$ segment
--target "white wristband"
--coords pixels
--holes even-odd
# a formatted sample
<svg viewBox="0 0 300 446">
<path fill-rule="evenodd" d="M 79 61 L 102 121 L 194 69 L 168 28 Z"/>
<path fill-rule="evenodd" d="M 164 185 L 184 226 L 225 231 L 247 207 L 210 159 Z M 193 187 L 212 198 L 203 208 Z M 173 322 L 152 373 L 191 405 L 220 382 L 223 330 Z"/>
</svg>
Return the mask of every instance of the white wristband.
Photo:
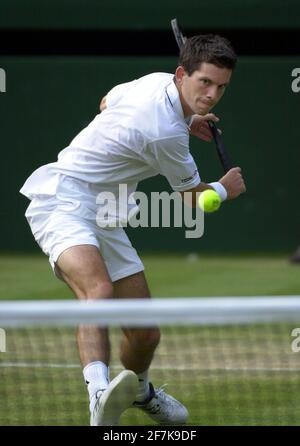
<svg viewBox="0 0 300 446">
<path fill-rule="evenodd" d="M 210 183 L 207 183 L 217 192 L 221 199 L 221 201 L 225 201 L 227 198 L 227 192 L 224 186 L 219 182 L 214 182 Z"/>
</svg>

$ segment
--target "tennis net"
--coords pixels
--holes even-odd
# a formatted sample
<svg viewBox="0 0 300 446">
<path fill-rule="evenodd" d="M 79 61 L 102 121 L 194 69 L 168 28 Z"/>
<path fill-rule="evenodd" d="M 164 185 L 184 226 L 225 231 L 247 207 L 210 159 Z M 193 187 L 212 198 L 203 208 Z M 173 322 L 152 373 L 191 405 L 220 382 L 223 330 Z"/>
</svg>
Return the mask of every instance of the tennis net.
<svg viewBox="0 0 300 446">
<path fill-rule="evenodd" d="M 166 392 L 178 399 L 189 409 L 188 425 L 298 425 L 300 415 L 300 296 L 288 296 L 262 297 L 154 299 L 150 301 L 135 299 L 110 300 L 98 302 L 54 301 L 0 302 L 0 425 L 89 425 L 89 403 L 76 344 L 77 325 L 109 327 L 112 350 L 110 369 L 111 379 L 123 370 L 119 357 L 119 345 L 122 335 L 120 327 L 148 327 L 160 325 L 162 336 L 150 369 L 150 379 L 156 388 L 167 383 Z M 137 408 L 130 408 L 123 413 L 121 420 L 121 425 L 155 425 L 154 421 Z"/>
</svg>

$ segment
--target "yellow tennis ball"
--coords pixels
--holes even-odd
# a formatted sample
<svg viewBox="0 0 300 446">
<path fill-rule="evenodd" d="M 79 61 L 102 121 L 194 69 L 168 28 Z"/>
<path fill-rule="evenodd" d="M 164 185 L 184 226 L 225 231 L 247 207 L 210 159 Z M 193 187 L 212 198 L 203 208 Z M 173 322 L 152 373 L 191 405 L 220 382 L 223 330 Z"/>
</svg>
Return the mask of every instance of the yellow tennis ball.
<svg viewBox="0 0 300 446">
<path fill-rule="evenodd" d="M 205 212 L 210 213 L 218 210 L 221 204 L 221 199 L 219 195 L 218 195 L 216 191 L 209 189 L 208 189 L 203 192 L 200 195 L 198 199 L 198 204 L 200 208 L 201 209 Z"/>
</svg>

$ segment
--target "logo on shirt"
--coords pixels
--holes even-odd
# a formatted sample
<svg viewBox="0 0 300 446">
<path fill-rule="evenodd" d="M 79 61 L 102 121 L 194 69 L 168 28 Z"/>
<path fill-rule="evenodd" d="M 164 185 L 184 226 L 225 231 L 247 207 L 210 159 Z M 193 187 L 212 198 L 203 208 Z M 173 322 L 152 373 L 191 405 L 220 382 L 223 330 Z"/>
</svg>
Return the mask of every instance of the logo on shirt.
<svg viewBox="0 0 300 446">
<path fill-rule="evenodd" d="M 189 177 L 184 179 L 181 179 L 181 183 L 185 184 L 186 183 L 187 183 L 192 180 L 193 180 L 194 177 L 198 174 L 198 170 L 195 170 L 192 176 Z"/>
</svg>

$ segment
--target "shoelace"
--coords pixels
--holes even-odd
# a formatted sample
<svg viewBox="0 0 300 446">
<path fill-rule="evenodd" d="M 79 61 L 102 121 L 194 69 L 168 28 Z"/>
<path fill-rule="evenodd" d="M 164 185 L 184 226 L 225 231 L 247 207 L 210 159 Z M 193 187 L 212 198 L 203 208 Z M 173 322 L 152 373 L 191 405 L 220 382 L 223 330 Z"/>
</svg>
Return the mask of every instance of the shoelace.
<svg viewBox="0 0 300 446">
<path fill-rule="evenodd" d="M 148 412 L 152 414 L 156 414 L 160 413 L 161 409 L 161 407 L 159 403 L 154 403 L 154 401 L 151 405 L 149 402 L 149 407 L 144 408 L 148 411 L 146 412 Z M 164 400 L 168 399 L 166 398 L 165 387 L 169 384 L 165 383 L 167 384 L 164 384 L 157 389 L 155 391 L 155 396 L 159 396 Z M 155 397 L 154 398 L 155 400 Z"/>
<path fill-rule="evenodd" d="M 161 396 L 165 401 L 166 397 L 165 388 L 169 385 L 166 383 L 164 384 L 155 390 L 155 394 Z"/>
</svg>

